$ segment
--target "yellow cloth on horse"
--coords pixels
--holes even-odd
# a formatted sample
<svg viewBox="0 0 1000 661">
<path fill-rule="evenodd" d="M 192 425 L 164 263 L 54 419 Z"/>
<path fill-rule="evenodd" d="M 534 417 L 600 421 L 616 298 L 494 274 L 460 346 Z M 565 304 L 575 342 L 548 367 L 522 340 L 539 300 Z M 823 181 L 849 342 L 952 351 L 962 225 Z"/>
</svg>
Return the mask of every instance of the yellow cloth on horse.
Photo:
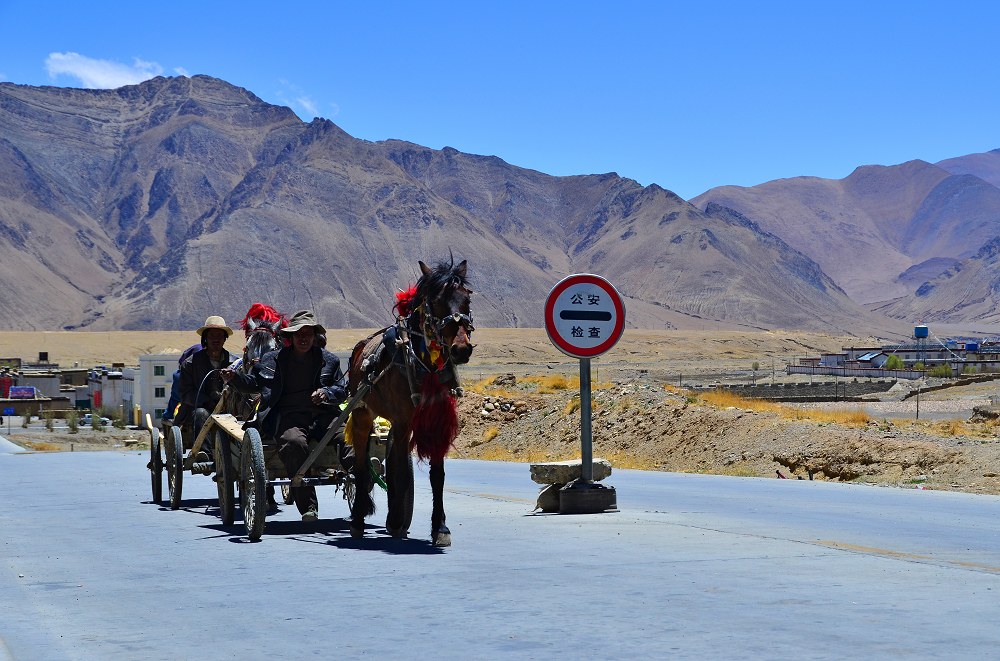
<svg viewBox="0 0 1000 661">
<path fill-rule="evenodd" d="M 353 446 L 353 433 L 351 422 L 351 414 L 349 414 L 347 421 L 345 425 L 344 437 L 346 445 Z M 375 428 L 390 428 L 390 422 L 384 418 L 380 417 L 376 417 L 374 420 L 374 424 Z"/>
</svg>

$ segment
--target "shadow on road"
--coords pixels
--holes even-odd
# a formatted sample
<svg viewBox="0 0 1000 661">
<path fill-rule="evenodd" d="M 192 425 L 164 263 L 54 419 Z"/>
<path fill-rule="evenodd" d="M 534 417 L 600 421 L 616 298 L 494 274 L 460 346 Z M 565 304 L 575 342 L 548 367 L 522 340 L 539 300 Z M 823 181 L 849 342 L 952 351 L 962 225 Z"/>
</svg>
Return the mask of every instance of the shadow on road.
<svg viewBox="0 0 1000 661">
<path fill-rule="evenodd" d="M 350 521 L 344 518 L 322 519 L 315 522 L 287 521 L 272 521 L 267 523 L 261 541 L 265 541 L 268 537 L 285 537 L 302 542 L 334 546 L 338 548 L 380 552 L 395 555 L 441 555 L 445 550 L 433 546 L 429 540 L 391 538 L 385 533 L 385 529 L 375 526 L 366 526 L 366 536 L 361 539 L 355 539 L 350 536 Z M 237 520 L 232 526 L 225 526 L 220 523 L 201 526 L 202 528 L 219 532 L 218 538 L 224 538 L 233 543 L 254 543 L 246 537 L 246 530 L 241 521 Z"/>
</svg>

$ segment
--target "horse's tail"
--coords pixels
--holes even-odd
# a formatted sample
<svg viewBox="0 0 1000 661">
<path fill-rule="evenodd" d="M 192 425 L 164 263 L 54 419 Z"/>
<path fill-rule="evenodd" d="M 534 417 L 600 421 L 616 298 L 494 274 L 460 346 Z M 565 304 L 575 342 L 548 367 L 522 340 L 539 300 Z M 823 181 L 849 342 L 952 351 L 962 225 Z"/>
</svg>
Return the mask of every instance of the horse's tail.
<svg viewBox="0 0 1000 661">
<path fill-rule="evenodd" d="M 435 373 L 427 373 L 423 379 L 420 402 L 414 411 L 411 420 L 411 449 L 415 449 L 420 460 L 429 460 L 432 464 L 441 462 L 452 447 L 459 429 L 456 400 L 447 385 L 441 382 Z"/>
</svg>

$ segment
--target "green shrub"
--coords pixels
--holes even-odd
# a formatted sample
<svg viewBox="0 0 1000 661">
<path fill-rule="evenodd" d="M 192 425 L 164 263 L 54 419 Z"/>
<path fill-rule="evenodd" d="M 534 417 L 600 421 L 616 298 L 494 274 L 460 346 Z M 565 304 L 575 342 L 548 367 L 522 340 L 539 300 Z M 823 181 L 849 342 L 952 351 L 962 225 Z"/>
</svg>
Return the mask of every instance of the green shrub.
<svg viewBox="0 0 1000 661">
<path fill-rule="evenodd" d="M 899 356 L 894 354 L 890 355 L 886 362 L 883 366 L 884 369 L 895 370 L 901 370 L 905 368 L 902 358 Z"/>
<path fill-rule="evenodd" d="M 927 371 L 928 376 L 943 378 L 949 378 L 953 376 L 952 367 L 947 364 L 943 363 L 934 366 Z"/>
</svg>

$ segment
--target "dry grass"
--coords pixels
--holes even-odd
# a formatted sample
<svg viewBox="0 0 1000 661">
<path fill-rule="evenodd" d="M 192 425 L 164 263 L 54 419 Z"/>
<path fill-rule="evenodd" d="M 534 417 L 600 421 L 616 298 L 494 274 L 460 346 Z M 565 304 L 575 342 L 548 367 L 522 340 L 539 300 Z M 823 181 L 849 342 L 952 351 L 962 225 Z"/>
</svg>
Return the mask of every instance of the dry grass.
<svg viewBox="0 0 1000 661">
<path fill-rule="evenodd" d="M 648 457 L 638 456 L 624 452 L 619 451 L 615 452 L 605 452 L 601 451 L 601 457 L 605 458 L 611 463 L 613 468 L 643 470 L 657 470 L 659 463 Z M 573 460 L 579 457 L 572 457 Z"/>
<path fill-rule="evenodd" d="M 563 414 L 568 416 L 578 411 L 580 407 L 580 399 L 578 396 L 570 399 L 567 403 L 563 410 Z"/>
<path fill-rule="evenodd" d="M 721 475 L 737 477 L 761 477 L 760 473 L 748 466 L 741 464 L 733 464 L 733 465 L 695 471 L 696 473 L 701 474 Z"/>
<path fill-rule="evenodd" d="M 786 419 L 809 421 L 827 424 L 836 424 L 852 427 L 860 427 L 868 425 L 872 420 L 870 416 L 861 409 L 853 410 L 827 410 L 805 409 L 787 406 L 775 402 L 745 398 L 723 389 L 697 394 L 698 400 L 705 404 L 719 408 L 736 408 L 755 411 L 772 413 Z"/>
<path fill-rule="evenodd" d="M 58 452 L 64 449 L 60 446 L 55 444 L 43 442 L 26 442 L 23 444 L 29 448 L 29 449 L 40 452 Z"/>
<path fill-rule="evenodd" d="M 478 394 L 512 399 L 519 396 L 519 392 L 500 386 L 493 385 L 494 378 L 486 378 L 471 384 L 466 384 L 463 386 L 465 390 Z"/>
<path fill-rule="evenodd" d="M 534 385 L 536 391 L 540 394 L 550 394 L 561 391 L 572 389 L 578 390 L 580 386 L 579 377 L 573 377 L 569 378 L 560 374 L 550 374 L 539 376 L 527 376 L 522 378 L 520 382 Z"/>
<path fill-rule="evenodd" d="M 474 458 L 489 461 L 497 461 L 521 463 L 534 463 L 554 461 L 561 461 L 575 458 L 570 456 L 538 450 L 523 450 L 500 447 L 493 446 L 485 449 L 481 452 L 476 454 Z"/>
<path fill-rule="evenodd" d="M 939 435 L 952 437 L 957 436 L 969 436 L 973 435 L 971 431 L 964 421 L 953 419 L 951 420 L 946 420 L 934 423 L 930 427 Z"/>
</svg>

